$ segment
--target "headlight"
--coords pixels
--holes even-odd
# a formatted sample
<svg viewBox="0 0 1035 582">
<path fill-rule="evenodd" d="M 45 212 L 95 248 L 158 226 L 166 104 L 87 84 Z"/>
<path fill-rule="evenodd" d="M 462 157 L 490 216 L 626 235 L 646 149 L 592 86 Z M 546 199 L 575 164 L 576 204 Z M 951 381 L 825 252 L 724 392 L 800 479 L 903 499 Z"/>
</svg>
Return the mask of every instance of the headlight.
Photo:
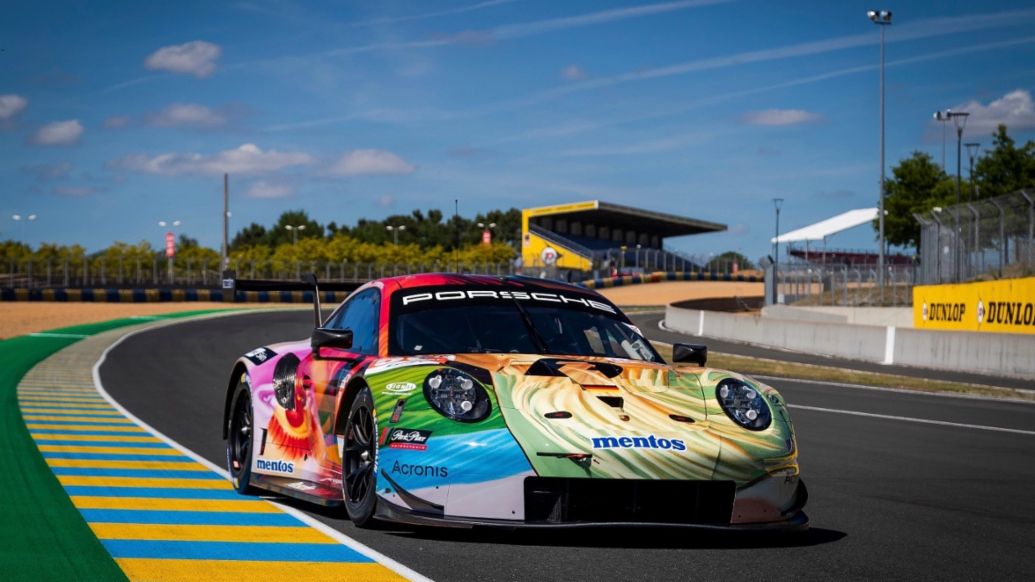
<svg viewBox="0 0 1035 582">
<path fill-rule="evenodd" d="M 724 412 L 739 425 L 750 430 L 763 430 L 771 424 L 772 415 L 763 395 L 758 390 L 744 382 L 730 377 L 719 382 L 716 388 L 716 396 Z"/>
<path fill-rule="evenodd" d="M 489 414 L 491 406 L 487 395 L 483 387 L 472 377 L 458 370 L 451 368 L 444 368 L 434 372 L 427 377 L 424 382 L 424 396 L 434 409 L 450 419 L 463 422 L 475 422 L 483 419 Z"/>
</svg>

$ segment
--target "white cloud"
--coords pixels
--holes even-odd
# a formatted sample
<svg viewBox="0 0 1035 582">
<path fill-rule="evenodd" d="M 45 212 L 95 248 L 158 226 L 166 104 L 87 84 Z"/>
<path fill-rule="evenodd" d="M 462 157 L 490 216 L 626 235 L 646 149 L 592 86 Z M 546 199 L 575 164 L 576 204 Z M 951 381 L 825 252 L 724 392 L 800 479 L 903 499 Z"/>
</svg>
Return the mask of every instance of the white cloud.
<svg viewBox="0 0 1035 582">
<path fill-rule="evenodd" d="M 57 180 L 68 176 L 73 171 L 73 165 L 67 161 L 50 164 L 47 163 L 23 166 L 22 170 L 33 175 L 42 180 Z"/>
<path fill-rule="evenodd" d="M 562 78 L 569 81 L 575 81 L 584 79 L 587 75 L 585 70 L 576 65 L 572 64 L 562 69 L 561 74 Z"/>
<path fill-rule="evenodd" d="M 54 122 L 41 127 L 33 136 L 31 142 L 41 145 L 51 146 L 52 145 L 70 145 L 76 143 L 83 133 L 84 129 L 83 125 L 77 120 L 70 120 L 66 121 Z"/>
<path fill-rule="evenodd" d="M 266 181 L 261 180 L 253 183 L 246 193 L 246 197 L 271 199 L 274 198 L 282 198 L 290 195 L 294 191 L 293 187 L 287 184 Z"/>
<path fill-rule="evenodd" d="M 155 126 L 163 127 L 184 126 L 207 127 L 215 127 L 223 125 L 226 121 L 224 117 L 212 110 L 202 105 L 185 103 L 173 103 L 150 117 L 150 123 Z"/>
<path fill-rule="evenodd" d="M 767 110 L 757 111 L 746 113 L 742 118 L 743 123 L 751 125 L 776 126 L 783 126 L 796 125 L 816 122 L 822 119 L 821 114 L 798 109 L 769 109 Z"/>
<path fill-rule="evenodd" d="M 114 165 L 133 171 L 164 175 L 198 174 L 203 175 L 216 175 L 224 173 L 247 175 L 275 172 L 288 167 L 312 164 L 316 161 L 314 157 L 302 152 L 279 152 L 275 150 L 262 151 L 259 147 L 253 144 L 243 144 L 237 148 L 208 155 L 193 153 L 175 153 L 163 154 L 152 157 L 144 155 L 129 156 L 116 161 Z"/>
<path fill-rule="evenodd" d="M 1025 130 L 1035 128 L 1035 103 L 1030 92 L 1022 89 L 1017 89 L 984 105 L 975 100 L 955 107 L 953 111 L 964 111 L 969 113 L 965 130 L 972 135 L 977 133 L 986 134 L 994 132 L 999 124 L 1005 124 L 1009 130 Z"/>
<path fill-rule="evenodd" d="M 383 208 L 387 208 L 393 206 L 395 202 L 395 198 L 389 194 L 385 194 L 378 197 L 376 201 L 377 206 Z"/>
<path fill-rule="evenodd" d="M 346 153 L 327 170 L 329 174 L 341 176 L 376 175 L 390 175 L 409 174 L 414 172 L 416 168 L 392 152 L 374 149 L 357 149 Z"/>
<path fill-rule="evenodd" d="M 431 48 L 451 45 L 466 44 L 478 45 L 500 40 L 517 39 L 577 28 L 673 12 L 728 2 L 732 0 L 679 0 L 637 6 L 609 9 L 569 16 L 498 26 L 494 28 L 478 30 L 470 30 L 437 38 L 413 41 L 376 43 L 331 50 L 325 53 L 332 56 L 363 53 L 386 50 Z"/>
<path fill-rule="evenodd" d="M 54 192 L 59 195 L 74 197 L 80 197 L 87 196 L 96 192 L 98 189 L 88 186 L 58 186 L 54 188 Z"/>
<path fill-rule="evenodd" d="M 27 107 L 28 101 L 26 98 L 15 94 L 0 95 L 0 121 L 7 120 L 12 118 Z"/>
<path fill-rule="evenodd" d="M 110 116 L 104 120 L 103 124 L 105 128 L 115 129 L 120 128 L 127 127 L 132 121 L 129 116 Z"/>
<path fill-rule="evenodd" d="M 145 61 L 145 65 L 148 69 L 157 70 L 163 70 L 180 74 L 190 74 L 200 78 L 207 77 L 214 72 L 217 60 L 221 53 L 221 49 L 218 45 L 204 41 L 197 40 L 178 45 L 165 46 L 152 53 Z"/>
</svg>

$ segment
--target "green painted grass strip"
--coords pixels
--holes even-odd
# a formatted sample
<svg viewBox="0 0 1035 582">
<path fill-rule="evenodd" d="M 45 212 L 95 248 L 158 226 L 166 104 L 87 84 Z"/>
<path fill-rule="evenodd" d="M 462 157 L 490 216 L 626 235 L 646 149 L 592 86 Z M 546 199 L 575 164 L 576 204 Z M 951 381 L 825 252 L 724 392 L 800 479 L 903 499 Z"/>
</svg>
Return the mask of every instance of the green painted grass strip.
<svg viewBox="0 0 1035 582">
<path fill-rule="evenodd" d="M 16 396 L 16 387 L 26 373 L 41 360 L 80 340 L 75 335 L 87 336 L 143 322 L 139 318 L 122 318 L 109 321 L 48 330 L 53 336 L 21 336 L 0 341 L 0 459 L 4 459 L 0 472 L 0 569 L 5 580 L 126 580 L 124 574 L 92 532 L 36 448 L 22 418 Z M 214 309 L 190 311 L 156 316 L 157 319 L 179 318 L 229 310 Z"/>
</svg>

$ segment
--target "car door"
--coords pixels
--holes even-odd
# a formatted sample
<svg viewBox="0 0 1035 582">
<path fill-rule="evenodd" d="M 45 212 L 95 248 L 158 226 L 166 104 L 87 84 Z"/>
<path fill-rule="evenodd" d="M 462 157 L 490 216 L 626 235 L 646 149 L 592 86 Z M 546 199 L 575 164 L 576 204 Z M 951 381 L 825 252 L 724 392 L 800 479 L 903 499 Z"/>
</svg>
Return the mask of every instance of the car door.
<svg viewBox="0 0 1035 582">
<path fill-rule="evenodd" d="M 377 354 L 378 344 L 378 325 L 380 310 L 380 289 L 370 288 L 351 297 L 323 324 L 325 328 L 339 330 L 347 329 L 353 332 L 353 346 L 346 350 L 323 350 L 324 357 L 318 358 L 313 355 L 307 358 L 308 370 L 301 370 L 303 385 L 314 402 L 317 417 L 314 423 L 318 426 L 324 443 L 324 451 L 327 462 L 333 465 L 341 465 L 333 432 L 339 392 L 346 386 L 365 360 Z"/>
</svg>

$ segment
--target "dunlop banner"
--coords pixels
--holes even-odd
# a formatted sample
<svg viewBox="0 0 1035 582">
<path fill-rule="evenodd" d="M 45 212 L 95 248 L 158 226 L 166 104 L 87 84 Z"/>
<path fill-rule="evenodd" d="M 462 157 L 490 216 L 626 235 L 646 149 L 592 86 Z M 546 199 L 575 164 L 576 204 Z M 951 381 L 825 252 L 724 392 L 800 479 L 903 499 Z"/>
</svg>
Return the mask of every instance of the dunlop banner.
<svg viewBox="0 0 1035 582">
<path fill-rule="evenodd" d="M 1035 277 L 1027 278 L 960 284 L 917 286 L 913 289 L 914 327 L 924 329 L 1000 332 L 1035 334 Z"/>
</svg>

